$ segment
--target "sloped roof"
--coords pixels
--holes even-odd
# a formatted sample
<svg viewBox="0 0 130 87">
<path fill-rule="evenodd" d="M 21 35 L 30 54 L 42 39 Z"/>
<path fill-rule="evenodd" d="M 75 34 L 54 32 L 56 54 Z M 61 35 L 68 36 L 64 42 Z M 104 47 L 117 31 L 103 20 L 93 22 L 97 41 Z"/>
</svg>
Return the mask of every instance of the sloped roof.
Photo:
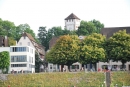
<svg viewBox="0 0 130 87">
<path fill-rule="evenodd" d="M 22 36 L 26 36 L 31 40 L 36 42 L 34 38 L 28 33 L 24 32 Z"/>
<path fill-rule="evenodd" d="M 101 33 L 100 31 L 101 34 L 106 36 L 108 38 L 112 36 L 112 35 L 120 30 L 124 30 L 125 29 L 127 33 L 130 33 L 130 27 L 107 27 L 109 28 L 105 28 L 101 29 Z"/>
<path fill-rule="evenodd" d="M 45 49 L 45 47 L 40 44 L 38 44 L 32 36 L 31 34 L 24 32 L 22 36 L 26 36 L 30 39 L 35 48 L 36 48 L 43 49 L 41 48 Z M 40 52 L 36 49 L 39 53 L 45 55 L 45 54 Z M 35 46 L 33 42 L 37 43 L 37 46 L 36 44 Z"/>
<path fill-rule="evenodd" d="M 57 40 L 60 38 L 55 36 L 54 37 L 53 36 L 49 42 L 49 49 L 55 45 Z"/>
<path fill-rule="evenodd" d="M 75 14 L 71 13 L 66 19 L 65 17 L 65 20 L 72 19 L 79 19 L 80 20 L 80 18 L 78 18 Z"/>
</svg>

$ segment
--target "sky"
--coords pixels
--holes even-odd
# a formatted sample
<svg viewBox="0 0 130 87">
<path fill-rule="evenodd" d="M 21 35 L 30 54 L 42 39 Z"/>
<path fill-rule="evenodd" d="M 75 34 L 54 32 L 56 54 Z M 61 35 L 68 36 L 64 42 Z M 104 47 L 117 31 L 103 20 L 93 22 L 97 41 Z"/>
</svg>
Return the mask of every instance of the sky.
<svg viewBox="0 0 130 87">
<path fill-rule="evenodd" d="M 61 26 L 63 29 L 65 25 L 64 20 L 64 19 L 72 13 L 73 13 L 82 20 L 89 21 L 95 19 L 99 21 L 105 25 L 105 27 L 119 27 L 130 26 L 130 0 L 0 0 L 0 18 L 2 18 L 4 20 L 8 20 L 14 22 L 15 25 L 17 26 L 21 24 L 25 24 L 25 23 L 29 24 L 31 28 L 35 33 L 36 35 L 38 32 L 38 28 L 41 26 L 46 26 L 46 29 L 48 29 L 55 26 Z"/>
</svg>

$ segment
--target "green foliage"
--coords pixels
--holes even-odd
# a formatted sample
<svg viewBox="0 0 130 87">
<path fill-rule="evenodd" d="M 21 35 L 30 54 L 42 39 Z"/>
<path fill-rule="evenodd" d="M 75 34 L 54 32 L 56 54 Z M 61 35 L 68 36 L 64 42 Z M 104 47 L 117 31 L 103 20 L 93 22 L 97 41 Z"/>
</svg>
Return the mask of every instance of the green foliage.
<svg viewBox="0 0 130 87">
<path fill-rule="evenodd" d="M 78 61 L 79 55 L 78 57 L 79 45 L 78 47 L 79 40 L 77 36 L 63 35 L 65 36 L 61 36 L 58 40 L 54 47 L 48 52 L 46 57 L 49 62 L 59 64 L 67 65 L 71 65 L 73 63 Z"/>
<path fill-rule="evenodd" d="M 10 46 L 16 45 L 16 41 L 12 38 L 14 37 L 9 37 L 8 39 L 9 43 L 9 47 Z"/>
<path fill-rule="evenodd" d="M 35 33 L 34 32 L 30 27 L 28 24 L 21 24 L 17 26 L 15 32 L 15 38 L 14 36 L 15 40 L 17 40 L 18 41 L 22 35 L 24 31 L 25 32 L 26 32 L 32 35 L 33 38 L 37 41 L 38 41 L 36 37 L 35 38 Z"/>
<path fill-rule="evenodd" d="M 107 48 L 106 46 L 107 50 L 108 58 L 113 60 L 116 61 L 121 61 L 123 63 L 127 63 L 125 62 L 130 61 L 130 34 L 128 34 L 127 35 L 126 30 L 122 30 L 124 31 L 120 31 L 116 33 L 111 37 L 108 39 L 107 44 Z"/>
<path fill-rule="evenodd" d="M 94 19 L 95 20 L 90 21 L 86 22 L 88 21 L 83 21 L 83 19 L 80 23 L 80 25 L 77 31 L 77 34 L 80 35 L 89 35 L 93 33 L 100 33 L 100 30 L 105 26 L 103 24 L 98 21 Z"/>
<path fill-rule="evenodd" d="M 47 27 L 39 27 L 38 34 L 39 39 L 38 37 L 39 41 L 43 44 L 42 45 L 46 47 L 45 51 L 46 49 L 46 52 L 49 48 L 49 42 L 52 38 L 52 37 L 56 36 L 57 37 L 58 36 L 67 35 L 69 35 L 67 34 L 72 35 L 76 33 L 74 31 L 70 31 L 66 29 L 62 30 L 62 28 L 60 27 L 53 27 L 49 29 L 48 28 L 48 32 L 46 28 Z"/>
<path fill-rule="evenodd" d="M 2 36 L 6 36 L 11 37 L 15 36 L 13 34 L 13 32 L 15 28 L 15 27 L 14 23 L 7 20 L 4 20 L 0 19 L 0 32 L 1 30 L 0 35 Z"/>
<path fill-rule="evenodd" d="M 106 56 L 106 53 L 104 49 L 104 44 L 106 40 L 105 36 L 100 35 L 102 34 L 97 34 L 95 33 L 93 34 L 88 36 L 81 42 L 80 47 L 80 59 L 81 63 L 85 64 L 86 63 L 91 63 L 89 62 L 94 63 L 95 63 L 99 61 L 104 61 Z"/>
<path fill-rule="evenodd" d="M 94 25 L 96 28 L 96 33 L 100 33 L 101 29 L 104 28 L 104 24 L 100 23 L 100 21 L 94 19 L 90 21 L 94 24 Z"/>
<path fill-rule="evenodd" d="M 0 53 L 0 70 L 1 68 L 3 73 L 4 73 L 3 71 L 5 68 L 7 73 L 9 71 L 7 71 L 10 64 L 10 61 L 9 52 L 5 51 L 1 52 Z"/>
<path fill-rule="evenodd" d="M 40 72 L 40 67 L 42 64 L 45 68 L 47 66 L 47 62 L 46 59 L 42 60 L 40 58 L 37 52 L 35 52 L 35 72 L 38 73 Z"/>
</svg>

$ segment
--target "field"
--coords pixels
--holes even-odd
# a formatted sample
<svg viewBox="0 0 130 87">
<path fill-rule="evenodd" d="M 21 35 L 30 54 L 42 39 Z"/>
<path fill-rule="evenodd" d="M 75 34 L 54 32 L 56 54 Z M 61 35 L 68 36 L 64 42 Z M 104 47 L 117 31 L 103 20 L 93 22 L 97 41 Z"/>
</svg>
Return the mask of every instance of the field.
<svg viewBox="0 0 130 87">
<path fill-rule="evenodd" d="M 105 74 L 100 72 L 101 73 L 97 72 L 90 72 L 86 73 L 82 72 L 78 73 L 79 72 L 75 73 L 69 73 L 57 72 L 55 73 L 42 73 L 36 74 L 38 73 L 34 74 L 10 74 L 7 76 L 7 80 L 4 81 L 0 80 L 0 87 L 8 87 L 10 84 L 10 87 L 75 87 L 73 86 L 78 87 L 105 87 L 104 81 L 105 79 Z M 119 86 L 117 87 L 122 87 L 123 84 L 127 86 L 130 86 L 130 73 L 128 72 L 113 72 L 111 76 L 112 80 L 112 82 L 111 87 L 112 87 L 116 84 Z"/>
</svg>

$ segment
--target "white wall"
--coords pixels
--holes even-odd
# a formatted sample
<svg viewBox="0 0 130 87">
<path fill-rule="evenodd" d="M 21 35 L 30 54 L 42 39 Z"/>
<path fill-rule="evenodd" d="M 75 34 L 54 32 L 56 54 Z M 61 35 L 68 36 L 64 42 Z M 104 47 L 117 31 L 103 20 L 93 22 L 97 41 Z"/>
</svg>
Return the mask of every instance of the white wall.
<svg viewBox="0 0 130 87">
<path fill-rule="evenodd" d="M 23 46 L 25 47 L 29 47 L 29 52 L 25 51 L 27 52 L 10 52 L 10 57 L 13 56 L 19 56 L 26 55 L 27 57 L 27 62 L 11 62 L 10 64 L 10 72 L 13 70 L 18 72 L 19 71 L 23 70 L 24 71 L 31 71 L 32 73 L 35 72 L 35 67 L 33 68 L 29 68 L 29 64 L 33 65 L 34 67 L 35 65 L 35 49 L 31 47 L 27 46 Z M 11 64 L 27 64 L 27 67 L 11 67 Z M 31 62 L 32 60 L 33 57 L 33 62 L 34 63 L 30 62 L 29 62 L 29 58 L 31 58 Z M 20 46 L 10 46 L 13 47 L 22 47 Z M 33 49 L 33 52 L 30 51 L 30 48 Z M 10 60 L 11 61 L 11 57 Z"/>
<path fill-rule="evenodd" d="M 18 40 L 17 46 L 29 46 L 33 48 L 35 48 L 29 38 L 28 39 L 27 35 L 25 40 L 23 36 L 22 36 L 19 41 Z M 30 45 L 28 45 L 28 42 L 30 42 Z M 19 44 L 22 43 L 21 45 Z"/>
<path fill-rule="evenodd" d="M 0 47 L 0 52 L 5 51 L 11 52 L 10 51 L 10 47 Z"/>
<path fill-rule="evenodd" d="M 116 62 L 114 62 L 110 61 L 109 63 L 105 62 L 101 62 L 97 63 L 97 69 L 100 68 L 101 70 L 102 66 L 103 65 L 122 65 L 122 63 L 120 61 Z M 125 64 L 126 66 L 126 70 L 130 70 L 129 69 L 130 62 L 126 62 Z"/>
<path fill-rule="evenodd" d="M 69 30 L 77 30 L 80 25 L 80 20 L 76 19 L 73 19 L 73 22 L 72 19 L 69 20 L 71 21 L 67 20 L 69 21 L 65 20 L 65 25 L 68 31 Z"/>
</svg>

